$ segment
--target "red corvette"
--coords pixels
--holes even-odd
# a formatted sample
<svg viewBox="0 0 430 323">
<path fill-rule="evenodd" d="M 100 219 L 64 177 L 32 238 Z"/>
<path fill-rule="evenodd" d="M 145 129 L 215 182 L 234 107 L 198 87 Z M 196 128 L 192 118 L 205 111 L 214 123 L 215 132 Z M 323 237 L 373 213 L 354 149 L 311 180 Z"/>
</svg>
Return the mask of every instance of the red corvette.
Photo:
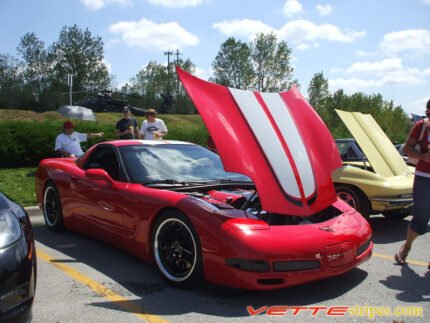
<svg viewBox="0 0 430 323">
<path fill-rule="evenodd" d="M 333 139 L 324 124 L 296 89 L 281 94 L 257 93 L 230 89 L 200 80 L 178 69 L 178 74 L 206 124 L 219 154 L 197 145 L 174 141 L 119 140 L 96 144 L 78 160 L 64 158 L 46 159 L 41 162 L 36 174 L 36 193 L 48 228 L 55 231 L 65 228 L 101 239 L 156 265 L 163 278 L 177 287 L 196 286 L 204 281 L 246 289 L 273 289 L 286 287 L 341 274 L 368 260 L 372 253 L 371 230 L 365 219 L 347 204 L 337 199 L 330 173 L 342 164 Z"/>
</svg>

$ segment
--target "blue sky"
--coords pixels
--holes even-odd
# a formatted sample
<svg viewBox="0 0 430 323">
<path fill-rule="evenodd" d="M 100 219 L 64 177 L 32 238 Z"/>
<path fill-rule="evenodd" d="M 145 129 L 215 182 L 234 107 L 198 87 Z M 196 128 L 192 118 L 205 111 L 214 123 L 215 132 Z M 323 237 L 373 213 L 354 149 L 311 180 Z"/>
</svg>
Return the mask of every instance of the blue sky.
<svg viewBox="0 0 430 323">
<path fill-rule="evenodd" d="M 293 52 L 294 77 L 298 79 L 302 86 L 301 90 L 306 96 L 308 83 L 315 73 L 323 71 L 332 91 L 341 87 L 348 93 L 359 91 L 369 94 L 381 93 L 385 99 L 402 105 L 406 112 L 423 114 L 425 104 L 430 97 L 430 0 L 323 0 L 319 1 L 291 0 L 240 1 L 236 0 L 0 0 L 0 53 L 15 55 L 21 37 L 28 32 L 33 32 L 48 46 L 57 40 L 62 27 L 76 24 L 83 29 L 88 28 L 93 35 L 101 36 L 105 44 L 105 60 L 118 86 L 124 84 L 150 61 L 167 62 L 166 50 L 181 51 L 183 58 L 190 58 L 197 66 L 197 74 L 206 80 L 211 74 L 211 65 L 222 43 L 230 36 L 246 41 L 253 39 L 257 32 L 275 32 L 279 40 L 285 40 Z"/>
</svg>

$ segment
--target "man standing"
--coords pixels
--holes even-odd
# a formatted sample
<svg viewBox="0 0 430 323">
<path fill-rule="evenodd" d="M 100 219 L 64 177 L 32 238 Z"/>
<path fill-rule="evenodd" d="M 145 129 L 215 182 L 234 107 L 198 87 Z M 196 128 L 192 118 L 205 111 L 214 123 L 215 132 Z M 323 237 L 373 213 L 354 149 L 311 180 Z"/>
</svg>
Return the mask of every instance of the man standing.
<svg viewBox="0 0 430 323">
<path fill-rule="evenodd" d="M 87 134 L 83 133 L 75 132 L 73 123 L 70 121 L 66 121 L 63 125 L 63 133 L 59 134 L 56 138 L 55 145 L 55 151 L 61 154 L 62 157 L 79 157 L 83 155 L 83 151 L 80 145 L 81 142 L 87 141 L 87 138 L 94 137 L 101 137 L 105 134 L 101 133 L 91 133 Z"/>
<path fill-rule="evenodd" d="M 123 115 L 123 118 L 118 121 L 116 125 L 115 134 L 120 139 L 139 139 L 139 133 L 137 120 L 135 118 L 131 118 L 131 114 L 130 109 L 128 106 L 124 106 L 122 111 Z"/>
<path fill-rule="evenodd" d="M 168 131 L 166 126 L 163 120 L 156 118 L 156 112 L 153 108 L 146 111 L 146 120 L 142 124 L 140 131 L 141 138 L 148 140 L 162 140 L 163 137 L 167 135 Z"/>
</svg>

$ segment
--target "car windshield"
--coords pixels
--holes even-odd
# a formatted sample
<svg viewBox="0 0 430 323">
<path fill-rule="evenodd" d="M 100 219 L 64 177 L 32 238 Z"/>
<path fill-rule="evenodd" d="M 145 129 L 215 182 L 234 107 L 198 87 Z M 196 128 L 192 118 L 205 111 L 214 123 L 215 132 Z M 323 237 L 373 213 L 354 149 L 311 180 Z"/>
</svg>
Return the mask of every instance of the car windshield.
<svg viewBox="0 0 430 323">
<path fill-rule="evenodd" d="M 225 171 L 218 155 L 203 147 L 197 145 L 183 144 L 161 144 L 163 145 L 145 146 L 124 146 L 119 148 L 124 165 L 131 181 L 135 183 L 141 183 L 146 184 L 160 182 L 164 182 L 173 184 L 178 183 L 201 182 L 224 181 L 239 181 L 252 182 L 248 177 L 240 174 Z"/>
</svg>

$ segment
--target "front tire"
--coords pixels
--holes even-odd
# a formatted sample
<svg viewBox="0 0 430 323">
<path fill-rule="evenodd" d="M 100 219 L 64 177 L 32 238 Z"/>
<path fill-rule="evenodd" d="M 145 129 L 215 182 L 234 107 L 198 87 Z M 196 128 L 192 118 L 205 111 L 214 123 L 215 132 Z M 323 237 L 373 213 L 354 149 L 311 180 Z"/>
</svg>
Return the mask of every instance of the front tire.
<svg viewBox="0 0 430 323">
<path fill-rule="evenodd" d="M 64 228 L 62 210 L 61 202 L 59 194 L 57 189 L 54 183 L 51 182 L 46 185 L 44 193 L 43 206 L 43 213 L 45 222 L 49 230 L 57 232 L 62 231 Z"/>
<path fill-rule="evenodd" d="M 339 198 L 351 206 L 355 209 L 367 220 L 369 220 L 371 211 L 370 205 L 369 201 L 363 192 L 357 188 L 349 185 L 335 185 L 336 193 Z"/>
<path fill-rule="evenodd" d="M 196 287 L 203 282 L 203 271 L 201 249 L 198 237 L 193 226 L 187 217 L 179 211 L 174 210 L 170 210 L 160 216 L 155 224 L 152 236 L 152 248 L 155 261 L 158 269 L 162 277 L 175 287 L 184 288 Z"/>
</svg>

